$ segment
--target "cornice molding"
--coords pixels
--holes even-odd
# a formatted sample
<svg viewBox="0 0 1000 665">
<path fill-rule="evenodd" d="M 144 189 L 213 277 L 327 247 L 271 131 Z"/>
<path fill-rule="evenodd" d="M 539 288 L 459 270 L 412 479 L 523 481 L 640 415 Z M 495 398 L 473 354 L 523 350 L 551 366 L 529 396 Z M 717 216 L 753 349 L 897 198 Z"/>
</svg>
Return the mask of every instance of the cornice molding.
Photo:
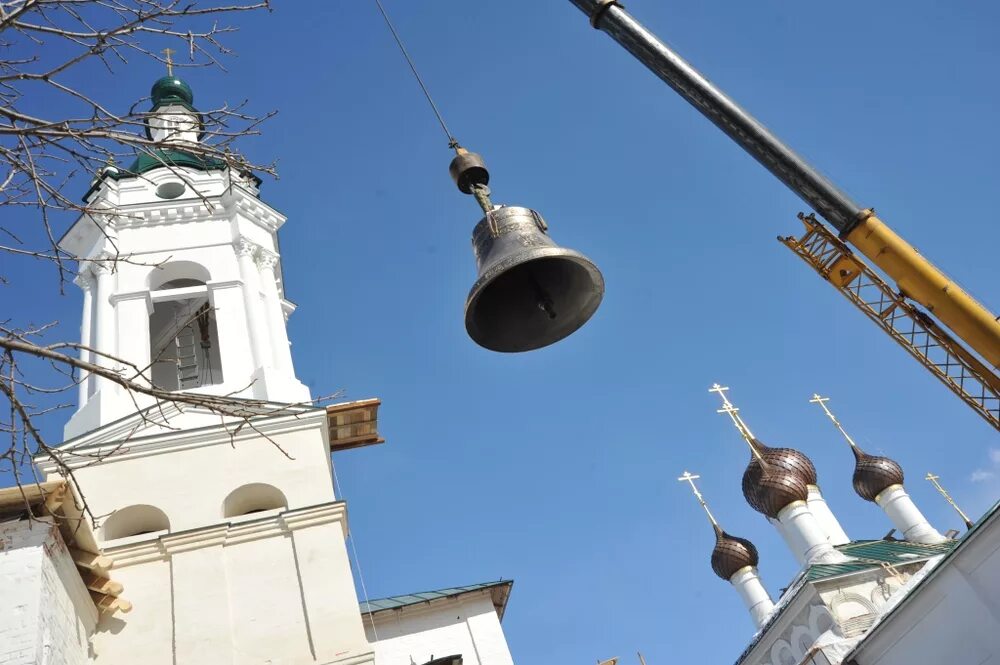
<svg viewBox="0 0 1000 665">
<path fill-rule="evenodd" d="M 252 418 L 253 428 L 245 427 L 236 432 L 243 420 L 235 417 L 225 423 L 175 431 L 164 431 L 134 438 L 129 438 L 141 424 L 141 416 L 138 423 L 131 419 L 118 425 L 115 437 L 92 442 L 83 441 L 65 449 L 58 466 L 49 456 L 34 461 L 45 474 L 57 473 L 62 466 L 74 469 L 93 465 L 98 458 L 102 465 L 183 450 L 216 445 L 233 445 L 263 437 L 312 429 L 320 429 L 326 426 L 326 413 L 324 409 L 309 409 L 301 412 Z M 165 414 L 168 425 L 171 418 L 181 417 L 181 412 L 175 408 L 173 412 Z M 185 408 L 186 412 L 206 414 L 211 412 L 206 409 Z"/>
<path fill-rule="evenodd" d="M 166 560 L 175 555 L 211 547 L 225 547 L 273 537 L 286 536 L 295 531 L 338 522 L 345 539 L 348 533 L 348 520 L 346 502 L 341 500 L 300 508 L 288 510 L 266 517 L 248 521 L 228 522 L 172 533 L 167 533 L 146 541 L 102 548 L 101 552 L 113 560 L 113 570 L 158 560 Z"/>
<path fill-rule="evenodd" d="M 144 300 L 146 305 L 147 313 L 152 316 L 154 305 L 152 299 L 150 290 L 146 290 L 113 294 L 108 298 L 112 305 L 116 305 L 121 302 L 133 300 Z"/>
</svg>

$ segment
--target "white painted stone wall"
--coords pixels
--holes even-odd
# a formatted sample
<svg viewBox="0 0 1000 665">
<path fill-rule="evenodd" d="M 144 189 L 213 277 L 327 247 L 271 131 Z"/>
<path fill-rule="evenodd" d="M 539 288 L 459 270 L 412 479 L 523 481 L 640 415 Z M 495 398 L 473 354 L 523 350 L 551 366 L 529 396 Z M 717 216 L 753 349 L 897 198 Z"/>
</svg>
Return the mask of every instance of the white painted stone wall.
<svg viewBox="0 0 1000 665">
<path fill-rule="evenodd" d="M 850 665 L 910 665 L 917 663 L 960 665 L 975 665 L 1000 662 L 1000 520 L 995 512 L 954 554 L 928 573 L 926 579 L 899 602 L 898 606 L 877 624 L 853 654 Z"/>
<path fill-rule="evenodd" d="M 287 498 L 287 508 L 301 508 L 335 500 L 331 475 L 325 409 L 314 409 L 301 415 L 267 419 L 255 423 L 256 431 L 246 426 L 235 436 L 230 426 L 189 427 L 194 416 L 171 418 L 171 426 L 182 427 L 182 431 L 156 430 L 146 437 L 144 430 L 133 432 L 125 426 L 123 436 L 131 432 L 131 438 L 125 443 L 114 437 L 74 448 L 74 452 L 94 455 L 113 453 L 100 463 L 75 469 L 75 479 L 82 489 L 93 514 L 105 516 L 133 505 L 150 505 L 166 514 L 172 532 L 224 523 L 223 502 L 231 492 L 251 483 L 263 483 L 277 488 Z M 70 465 L 85 464 L 87 457 L 65 456 Z M 39 459 L 39 464 L 48 474 L 56 474 L 51 464 Z M 103 546 L 115 545 L 104 541 L 102 529 L 98 529 L 98 537 Z M 209 416 L 205 421 L 218 423 L 218 416 Z"/>
<path fill-rule="evenodd" d="M 432 659 L 457 654 L 463 655 L 464 665 L 512 665 L 513 661 L 488 589 L 450 599 L 437 600 L 425 605 L 416 605 L 375 613 L 373 628 L 372 617 L 364 615 L 365 630 L 369 640 L 374 643 L 376 665 L 409 665 L 424 663 Z"/>
<path fill-rule="evenodd" d="M 337 502 L 308 508 L 249 515 L 224 523 L 183 532 L 155 535 L 105 549 L 105 554 L 114 560 L 114 578 L 122 583 L 134 608 L 129 614 L 103 617 L 93 643 L 96 665 L 198 665 L 224 663 L 231 665 L 262 665 L 371 664 L 374 658 L 363 631 L 345 545 L 346 515 L 344 503 Z"/>
<path fill-rule="evenodd" d="M 45 522 L 21 520 L 0 524 L 0 662 L 4 665 L 83 665 L 88 662 L 88 649 L 97 619 L 97 612 L 55 526 Z"/>
</svg>

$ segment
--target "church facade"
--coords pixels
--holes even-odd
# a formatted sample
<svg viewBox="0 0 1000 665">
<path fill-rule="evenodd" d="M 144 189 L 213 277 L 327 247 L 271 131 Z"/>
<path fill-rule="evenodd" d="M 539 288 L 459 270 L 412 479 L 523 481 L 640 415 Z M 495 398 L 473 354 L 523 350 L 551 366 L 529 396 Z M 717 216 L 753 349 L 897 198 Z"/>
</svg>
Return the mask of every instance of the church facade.
<svg viewBox="0 0 1000 665">
<path fill-rule="evenodd" d="M 6 584 L 0 604 L 0 662 L 129 665 L 248 664 L 513 665 L 501 625 L 512 582 L 500 581 L 359 604 L 346 543 L 349 533 L 347 504 L 335 494 L 331 453 L 383 442 L 377 431 L 378 399 L 317 407 L 295 373 L 285 322 L 295 306 L 285 297 L 277 233 L 286 218 L 260 199 L 258 178 L 183 149 L 200 141 L 203 127 L 190 87 L 171 75 L 154 84 L 148 134 L 158 147 L 125 168 L 106 167 L 85 195 L 92 214 L 83 215 L 60 240 L 61 248 L 82 259 L 77 283 L 84 292 L 81 332 L 85 360 L 122 373 L 166 394 L 189 396 L 184 403 L 132 391 L 98 374 L 81 377 L 77 410 L 67 423 L 59 460 L 36 459 L 47 480 L 22 497 L 16 488 L 0 491 L 0 571 Z"/>
<path fill-rule="evenodd" d="M 905 490 L 903 468 L 891 458 L 872 455 L 858 447 L 817 394 L 814 398 L 848 442 L 856 464 L 851 482 L 858 497 L 881 508 L 894 530 L 879 540 L 850 539 L 820 494 L 816 468 L 803 452 L 790 448 L 768 446 L 755 436 L 718 383 L 710 390 L 722 396 L 723 408 L 750 449 L 750 459 L 742 479 L 742 493 L 750 506 L 770 520 L 802 567 L 776 600 L 770 596 L 758 573 L 759 554 L 752 542 L 728 533 L 719 526 L 693 481 L 700 476 L 686 472 L 678 479 L 689 483 L 711 522 L 716 539 L 710 561 L 715 574 L 732 585 L 746 605 L 756 630 L 735 665 L 901 665 L 913 663 L 967 665 L 1000 662 L 1000 502 L 975 524 L 961 513 L 969 529 L 962 537 L 955 531 L 942 536 L 927 520 Z"/>
</svg>

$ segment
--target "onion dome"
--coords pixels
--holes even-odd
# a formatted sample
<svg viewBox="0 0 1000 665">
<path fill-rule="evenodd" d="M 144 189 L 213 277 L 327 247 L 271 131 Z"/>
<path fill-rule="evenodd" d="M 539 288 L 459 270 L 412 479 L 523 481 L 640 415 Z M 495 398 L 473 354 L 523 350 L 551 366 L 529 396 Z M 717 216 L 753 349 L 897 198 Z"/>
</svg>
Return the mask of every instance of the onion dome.
<svg viewBox="0 0 1000 665">
<path fill-rule="evenodd" d="M 751 507 L 768 517 L 775 518 L 782 509 L 794 501 L 806 501 L 808 494 L 808 485 L 817 483 L 816 469 L 809 458 L 799 451 L 788 448 L 770 448 L 755 438 L 752 445 L 757 454 L 753 455 L 743 475 L 742 486 L 744 496 Z"/>
<path fill-rule="evenodd" d="M 189 85 L 180 79 L 171 75 L 168 75 L 157 80 L 153 85 L 150 93 L 153 104 L 153 108 L 172 103 L 179 103 L 191 108 L 193 104 L 193 92 Z"/>
<path fill-rule="evenodd" d="M 856 446 L 851 446 L 856 460 L 853 478 L 853 485 L 857 494 L 867 501 L 875 502 L 877 496 L 888 488 L 894 485 L 902 485 L 904 480 L 904 474 L 900 464 L 886 457 L 869 455 Z"/>
<path fill-rule="evenodd" d="M 170 74 L 157 80 L 153 85 L 150 92 L 152 102 L 151 113 L 156 111 L 162 107 L 178 106 L 182 107 L 193 114 L 198 127 L 198 141 L 205 137 L 204 118 L 193 105 L 194 96 L 191 87 L 181 79 Z M 148 119 L 145 130 L 147 138 L 153 139 Z"/>
<path fill-rule="evenodd" d="M 757 548 L 748 540 L 731 535 L 725 532 L 719 527 L 715 525 L 716 543 L 711 556 L 711 563 L 713 571 L 723 580 L 728 581 L 737 572 L 746 567 L 757 567 L 759 558 Z"/>
</svg>

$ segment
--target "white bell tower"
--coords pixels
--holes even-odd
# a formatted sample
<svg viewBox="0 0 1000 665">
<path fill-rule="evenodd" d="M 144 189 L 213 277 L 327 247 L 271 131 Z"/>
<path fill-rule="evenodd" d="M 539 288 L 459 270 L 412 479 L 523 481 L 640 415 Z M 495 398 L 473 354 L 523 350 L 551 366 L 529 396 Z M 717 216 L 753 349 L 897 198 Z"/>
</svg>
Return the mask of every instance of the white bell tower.
<svg viewBox="0 0 1000 665">
<path fill-rule="evenodd" d="M 154 83 L 147 132 L 156 147 L 125 168 L 106 167 L 84 196 L 93 213 L 82 216 L 59 242 L 64 251 L 81 258 L 78 282 L 84 293 L 81 331 L 84 359 L 170 393 L 233 396 L 239 414 L 137 393 L 95 374 L 81 378 L 78 409 L 67 423 L 59 463 L 45 456 L 35 462 L 53 480 L 69 471 L 94 520 L 96 544 L 133 610 L 126 614 L 102 614 L 95 632 L 81 642 L 82 660 L 106 665 L 297 664 L 373 665 L 374 653 L 364 631 L 345 542 L 347 527 L 346 504 L 334 495 L 331 451 L 381 442 L 376 429 L 378 400 L 321 407 L 311 404 L 309 391 L 295 376 L 285 323 L 295 306 L 285 298 L 276 233 L 286 218 L 259 199 L 259 180 L 252 174 L 235 172 L 221 161 L 197 156 L 190 148 L 203 138 L 203 120 L 189 86 L 171 74 Z"/>
<path fill-rule="evenodd" d="M 86 194 L 86 202 L 99 212 L 81 217 L 59 243 L 70 254 L 84 258 L 77 284 L 85 291 L 80 340 L 100 353 L 83 352 L 84 359 L 106 366 L 119 366 L 126 375 L 137 375 L 135 368 L 147 368 L 141 379 L 161 388 L 235 396 L 295 404 L 309 400 L 308 390 L 295 376 L 285 323 L 295 306 L 285 298 L 276 234 L 286 218 L 259 199 L 258 180 L 253 174 L 232 172 L 222 161 L 197 157 L 183 148 L 201 139 L 202 118 L 193 105 L 193 92 L 182 80 L 169 76 L 158 81 L 152 90 L 153 112 L 146 131 L 163 147 L 139 156 L 126 170 L 108 166 Z M 132 398 L 117 385 L 96 377 L 86 377 L 80 386 L 79 409 L 66 426 L 67 439 L 107 424 L 136 409 Z"/>
</svg>

